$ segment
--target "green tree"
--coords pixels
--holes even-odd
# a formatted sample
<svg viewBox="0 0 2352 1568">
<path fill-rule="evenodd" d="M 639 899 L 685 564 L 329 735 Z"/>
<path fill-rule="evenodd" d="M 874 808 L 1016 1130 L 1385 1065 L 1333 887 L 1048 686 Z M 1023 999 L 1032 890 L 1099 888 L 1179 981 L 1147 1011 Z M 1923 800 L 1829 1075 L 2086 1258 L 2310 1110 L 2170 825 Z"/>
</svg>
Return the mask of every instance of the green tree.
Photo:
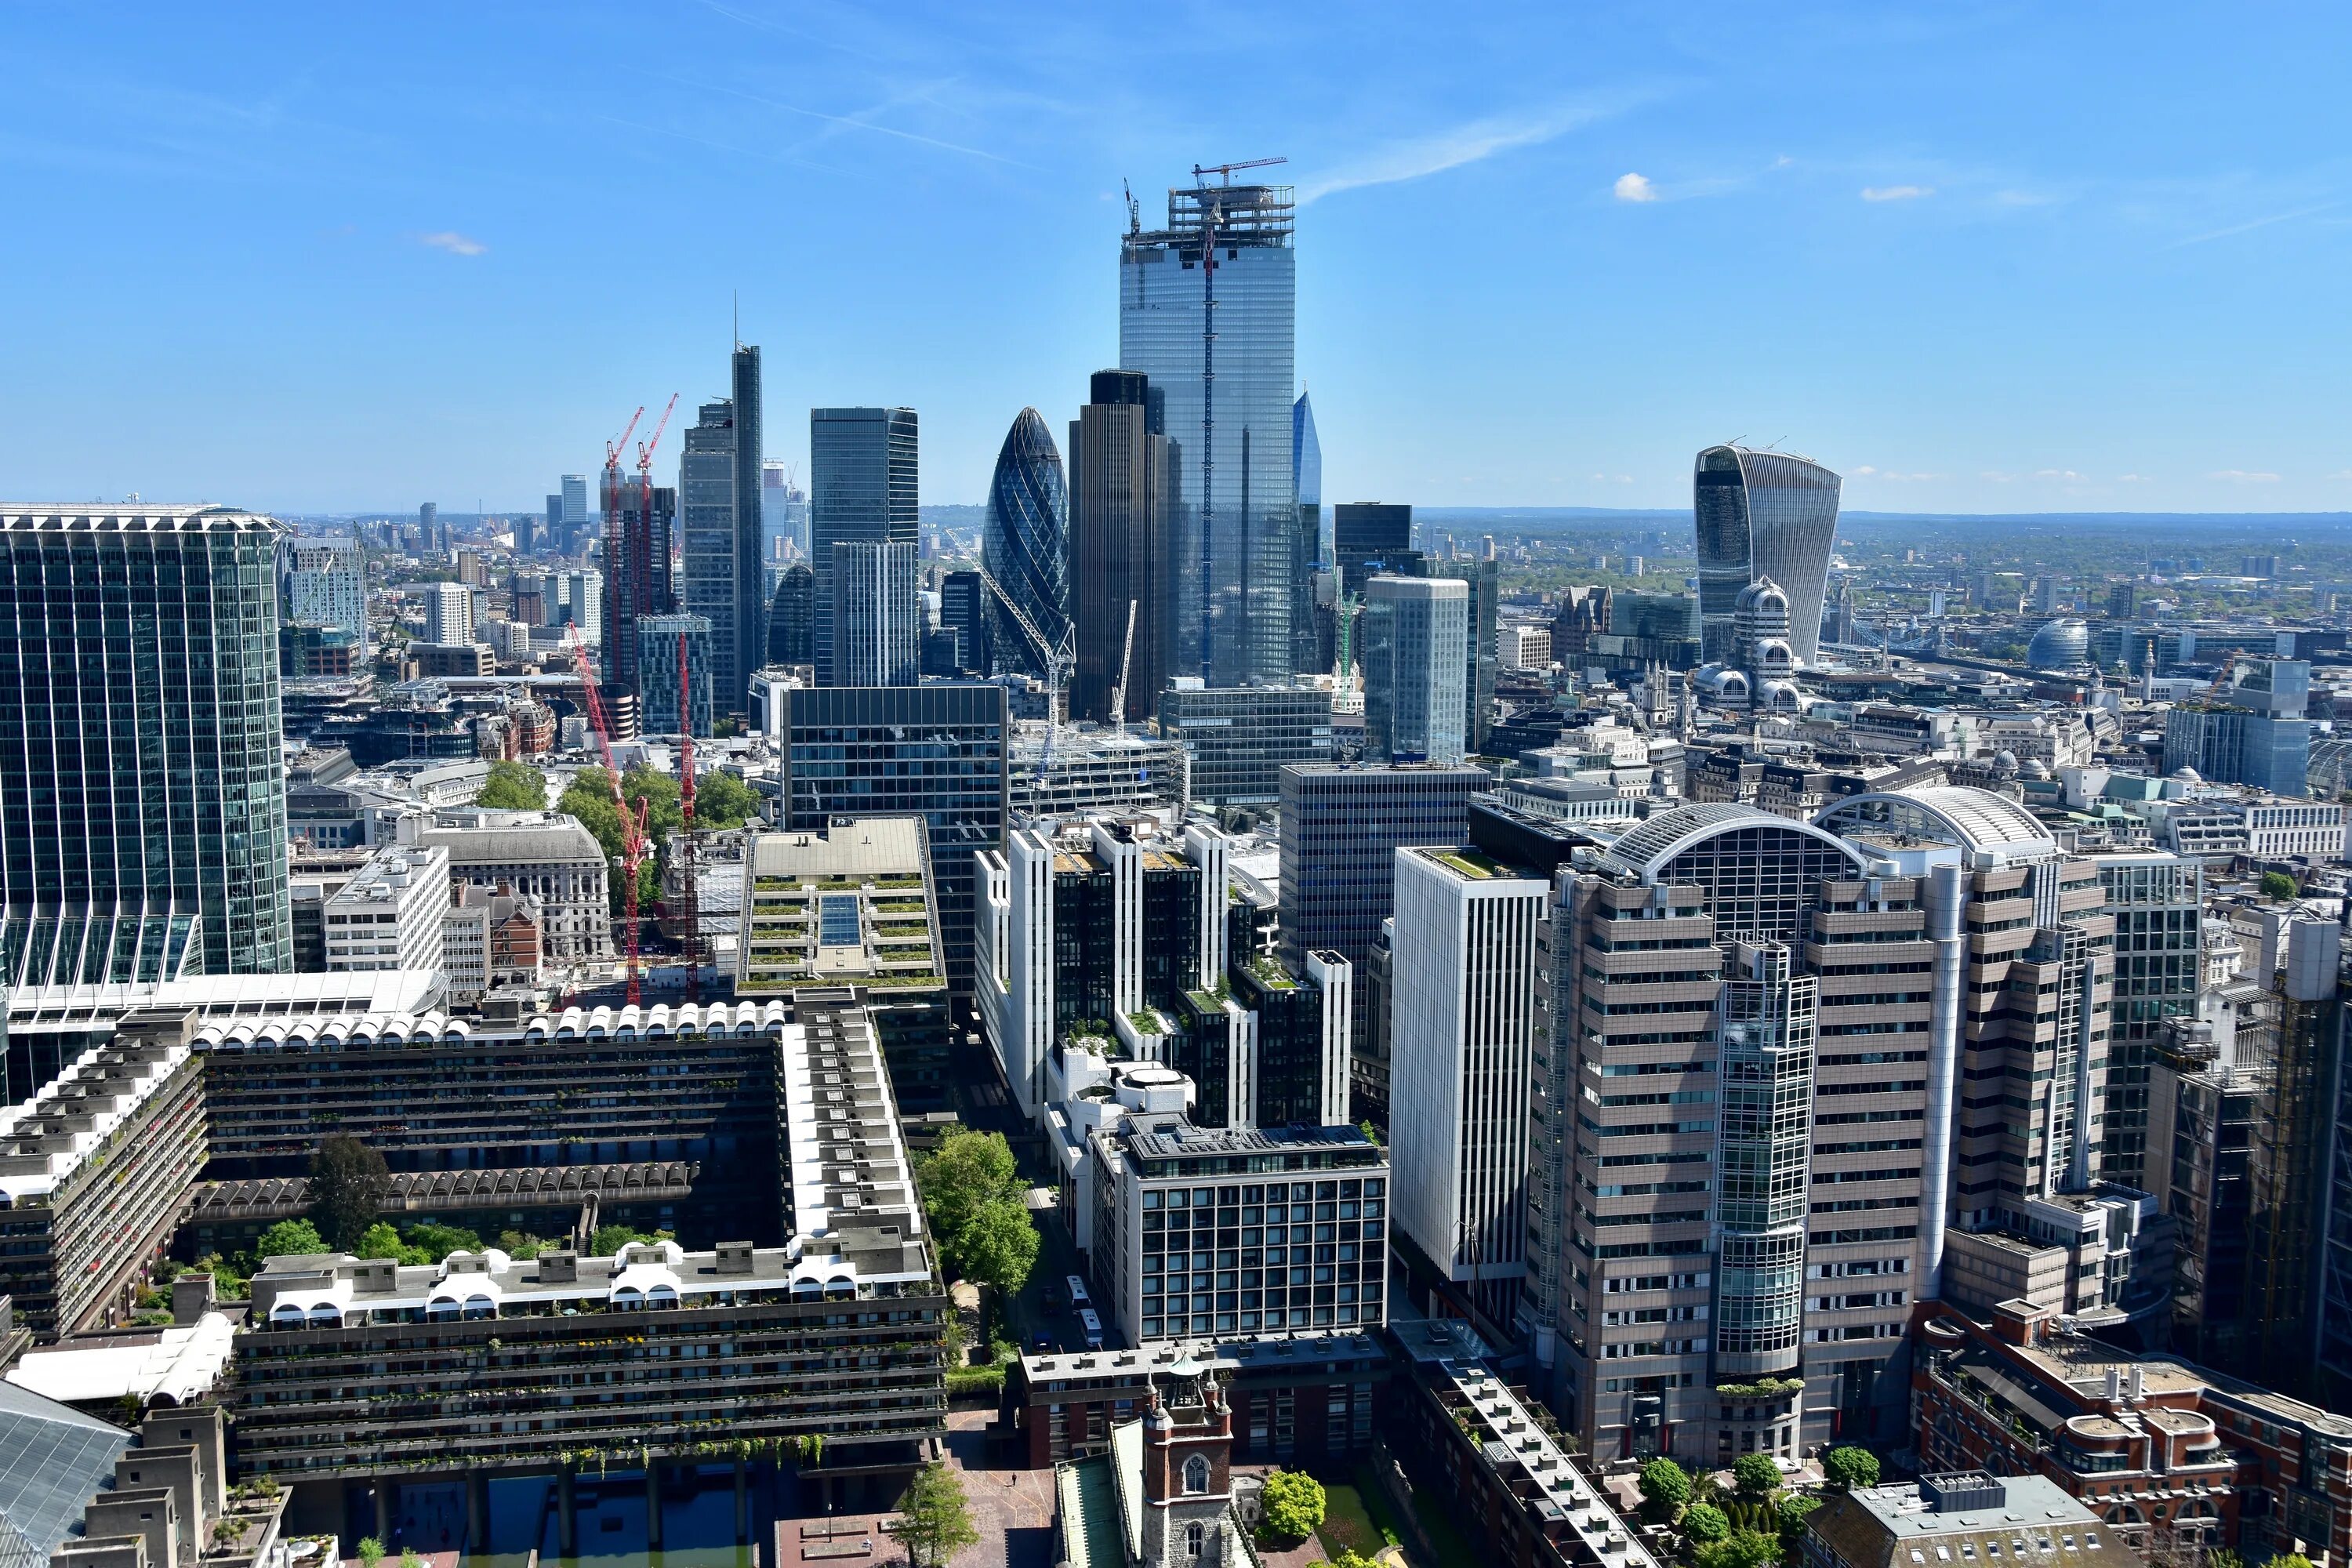
<svg viewBox="0 0 2352 1568">
<path fill-rule="evenodd" d="M 739 776 L 723 771 L 697 777 L 696 817 L 698 827 L 724 830 L 738 827 L 761 814 L 761 799 L 757 793 Z"/>
<path fill-rule="evenodd" d="M 1795 1563 L 1801 1558 L 1808 1518 L 1822 1505 L 1820 1498 L 1801 1495 L 1790 1495 L 1782 1499 L 1778 1509 L 1778 1527 L 1783 1563 Z"/>
<path fill-rule="evenodd" d="M 1751 1500 L 1768 1497 L 1780 1487 L 1781 1474 L 1770 1455 L 1760 1453 L 1741 1455 L 1731 1468 L 1739 1496 Z"/>
<path fill-rule="evenodd" d="M 358 1542 L 356 1550 L 362 1568 L 377 1568 L 385 1553 L 385 1548 L 381 1541 L 372 1536 L 363 1537 Z"/>
<path fill-rule="evenodd" d="M 499 761 L 492 763 L 488 775 L 473 804 L 491 809 L 536 811 L 546 809 L 546 777 L 540 769 L 519 762 Z"/>
<path fill-rule="evenodd" d="M 373 1225 L 383 1199 L 391 1193 L 391 1177 L 383 1157 L 358 1139 L 342 1133 L 324 1138 L 312 1158 L 308 1180 L 311 1206 L 324 1235 L 338 1247 L 349 1248 Z"/>
<path fill-rule="evenodd" d="M 1330 1568 L 1377 1568 L 1377 1560 L 1364 1555 L 1349 1548 L 1343 1547 L 1336 1558 L 1331 1559 Z"/>
<path fill-rule="evenodd" d="M 2242 1556 L 2233 1549 L 2221 1548 L 2207 1552 L 2204 1568 L 2246 1568 Z"/>
<path fill-rule="evenodd" d="M 1724 1540 L 1698 1547 L 1691 1558 L 1695 1568 L 1765 1568 L 1776 1561 L 1779 1544 L 1775 1537 L 1751 1530 L 1736 1531 Z"/>
<path fill-rule="evenodd" d="M 256 1244 L 255 1253 L 257 1258 L 317 1255 L 331 1250 L 316 1226 L 306 1218 L 278 1221 L 263 1232 Z"/>
<path fill-rule="evenodd" d="M 887 1528 L 907 1548 L 912 1568 L 938 1568 L 962 1547 L 976 1544 L 980 1540 L 959 1477 L 944 1464 L 933 1462 L 919 1467 L 899 1503 L 899 1514 Z"/>
<path fill-rule="evenodd" d="M 1645 1462 L 1639 1471 L 1637 1484 L 1644 1500 L 1645 1510 L 1653 1520 L 1659 1522 L 1672 1521 L 1690 1500 L 1692 1489 L 1689 1474 L 1674 1459 L 1661 1456 Z"/>
<path fill-rule="evenodd" d="M 482 1238 L 471 1230 L 432 1222 L 420 1222 L 408 1226 L 404 1238 L 409 1247 L 422 1249 L 425 1255 L 425 1261 L 437 1263 L 454 1251 L 480 1252 L 484 1247 Z"/>
<path fill-rule="evenodd" d="M 2300 889 L 2295 879 L 2287 873 L 2274 870 L 2263 873 L 2260 879 L 2260 890 L 2264 897 L 2276 901 L 2291 900 L 2298 896 Z"/>
<path fill-rule="evenodd" d="M 1825 1476 L 1831 1484 L 1844 1490 L 1878 1485 L 1881 1471 L 1878 1458 L 1869 1450 L 1855 1446 L 1843 1446 L 1830 1449 L 1822 1460 Z"/>
<path fill-rule="evenodd" d="M 1303 1472 L 1276 1469 L 1265 1477 L 1262 1496 L 1265 1532 L 1273 1538 L 1285 1541 L 1301 1541 L 1319 1527 L 1326 1518 L 1327 1501 L 1324 1488 L 1315 1478 Z"/>
<path fill-rule="evenodd" d="M 1726 1540 L 1732 1531 L 1729 1520 L 1722 1510 L 1711 1504 L 1695 1503 L 1685 1508 L 1680 1521 L 1680 1527 L 1686 1540 L 1696 1546 Z"/>
<path fill-rule="evenodd" d="M 578 819 L 596 838 L 611 868 L 610 901 L 612 911 L 618 914 L 625 908 L 626 883 L 621 868 L 624 845 L 620 815 L 612 799 L 612 773 L 604 768 L 588 768 L 576 774 L 559 799 L 556 809 Z M 640 801 L 647 806 L 647 839 L 656 849 L 679 825 L 681 811 L 677 781 L 642 766 L 629 771 L 622 778 L 623 793 L 634 813 Z M 639 901 L 641 909 L 659 897 L 658 877 L 651 856 L 639 866 Z"/>
<path fill-rule="evenodd" d="M 652 1240 L 652 1237 L 627 1225 L 614 1224 L 599 1226 L 591 1237 L 591 1255 L 601 1257 L 613 1257 L 624 1247 Z"/>
<path fill-rule="evenodd" d="M 369 1226 L 350 1250 L 356 1257 L 365 1259 L 386 1259 L 401 1262 L 413 1261 L 408 1255 L 415 1249 L 404 1247 L 398 1233 L 391 1224 L 380 1221 Z"/>
<path fill-rule="evenodd" d="M 1002 1199 L 1018 1200 L 1024 1189 L 1011 1149 L 1002 1133 L 963 1131 L 942 1137 L 934 1152 L 917 1163 L 916 1179 L 933 1227 L 944 1237 L 952 1239 L 989 1203 Z"/>
<path fill-rule="evenodd" d="M 1025 1282 L 1038 1256 L 1041 1240 L 1025 1205 L 1018 1198 L 996 1198 L 984 1205 L 948 1238 L 945 1250 L 955 1272 L 971 1280 L 989 1286 L 1005 1296 L 1018 1291 Z"/>
<path fill-rule="evenodd" d="M 2273 1555 L 2268 1561 L 2264 1568 L 2313 1568 L 2310 1560 L 2304 1553 L 2295 1552 Z"/>
</svg>

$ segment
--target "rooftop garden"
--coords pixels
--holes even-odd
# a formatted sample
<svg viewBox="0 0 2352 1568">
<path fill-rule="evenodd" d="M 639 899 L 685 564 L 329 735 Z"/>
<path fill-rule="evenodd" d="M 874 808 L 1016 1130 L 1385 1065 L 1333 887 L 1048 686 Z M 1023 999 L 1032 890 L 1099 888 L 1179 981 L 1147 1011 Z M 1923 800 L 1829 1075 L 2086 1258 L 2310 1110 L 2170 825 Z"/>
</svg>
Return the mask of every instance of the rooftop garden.
<svg viewBox="0 0 2352 1568">
<path fill-rule="evenodd" d="M 1500 865 L 1487 857 L 1474 850 L 1434 850 L 1430 852 L 1431 858 L 1465 877 L 1481 880 L 1500 878 L 1505 874 Z"/>
</svg>

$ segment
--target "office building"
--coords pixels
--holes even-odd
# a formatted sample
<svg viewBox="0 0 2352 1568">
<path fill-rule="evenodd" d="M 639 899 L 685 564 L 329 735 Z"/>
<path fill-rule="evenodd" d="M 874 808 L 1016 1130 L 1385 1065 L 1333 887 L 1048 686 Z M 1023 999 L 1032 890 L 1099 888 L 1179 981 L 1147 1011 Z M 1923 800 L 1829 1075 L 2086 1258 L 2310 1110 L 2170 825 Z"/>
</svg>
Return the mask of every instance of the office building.
<svg viewBox="0 0 2352 1568">
<path fill-rule="evenodd" d="M 1172 551 L 1180 447 L 1154 426 L 1149 378 L 1133 371 L 1103 371 L 1091 377 L 1088 401 L 1070 426 L 1070 589 L 1076 640 L 1070 716 L 1099 722 L 1142 722 L 1153 716 L 1160 692 L 1172 672 L 1175 603 Z M 1125 671 L 1127 705 L 1121 715 L 1108 713 L 1109 697 Z M 941 623 L 950 621 L 944 599 Z"/>
<path fill-rule="evenodd" d="M 687 431 L 681 458 L 682 609 L 708 619 L 711 626 L 714 703 L 727 712 L 741 711 L 750 674 L 763 659 L 765 646 L 766 579 L 761 564 L 761 398 L 760 351 L 756 346 L 738 344 L 731 357 L 731 395 L 701 406 L 697 424 Z"/>
<path fill-rule="evenodd" d="M 608 499 L 604 513 L 604 575 L 596 603 L 604 689 L 617 695 L 640 695 L 637 686 L 640 623 L 647 617 L 677 614 L 677 585 L 673 576 L 671 543 L 679 492 L 667 487 L 643 487 L 624 481 Z"/>
<path fill-rule="evenodd" d="M 916 816 L 925 822 L 951 992 L 960 1003 L 971 998 L 977 888 L 976 851 L 1001 848 L 1008 803 L 1006 693 L 999 685 L 940 684 L 907 687 L 779 689 L 771 725 L 779 756 L 780 827 L 795 832 L 826 831 L 835 818 Z"/>
<path fill-rule="evenodd" d="M 501 986 L 530 987 L 540 984 L 543 975 L 542 913 L 536 899 L 509 891 L 461 883 L 451 889 L 453 900 L 441 913 L 442 964 L 452 1000 L 474 1005 L 493 989 Z"/>
<path fill-rule="evenodd" d="M 584 526 L 593 521 L 589 507 L 589 477 L 584 474 L 567 474 L 562 476 L 560 481 L 561 516 L 551 518 L 551 521 L 568 527 Z"/>
<path fill-rule="evenodd" d="M 2208 782 L 2243 784 L 2278 795 L 2299 796 L 2306 794 L 2312 722 L 2305 716 L 2310 692 L 2310 664 L 2301 659 L 2241 658 L 2229 668 L 2226 689 L 2172 706 L 2165 715 L 2163 766 L 2168 773 L 2189 766 Z"/>
<path fill-rule="evenodd" d="M 915 410 L 865 407 L 811 409 L 811 551 L 816 612 L 814 643 L 816 681 L 819 687 L 846 685 L 836 674 L 834 652 L 834 546 L 838 542 L 918 544 L 919 426 Z"/>
<path fill-rule="evenodd" d="M 804 562 L 793 562 L 780 573 L 770 613 L 766 662 L 771 666 L 806 666 L 812 663 L 815 616 L 814 571 Z"/>
<path fill-rule="evenodd" d="M 428 501 L 421 504 L 418 510 L 418 519 L 425 550 L 429 552 L 437 547 L 439 525 L 437 503 Z"/>
<path fill-rule="evenodd" d="M 503 888 L 539 898 L 545 912 L 543 928 L 546 957 L 556 965 L 599 963 L 612 956 L 612 915 L 607 886 L 613 872 L 596 838 L 574 817 L 555 812 L 499 811 L 476 806 L 445 810 L 418 832 L 418 842 L 446 851 L 451 879 L 494 890 Z"/>
<path fill-rule="evenodd" d="M 1402 577 L 1381 574 L 1368 581 L 1361 626 L 1365 689 L 1365 747 L 1370 761 L 1461 763 L 1465 754 L 1464 723 L 1469 709 L 1465 678 L 1475 663 L 1469 646 L 1469 595 L 1466 584 L 1454 578 Z"/>
<path fill-rule="evenodd" d="M 911 542 L 836 541 L 833 546 L 831 574 L 834 684 L 845 688 L 910 686 L 918 683 L 923 616 L 918 586 L 917 548 Z"/>
<path fill-rule="evenodd" d="M 958 668 L 968 676 L 982 676 L 991 667 L 990 621 L 987 592 L 977 571 L 956 571 L 944 574 L 940 580 L 940 629 L 956 637 Z"/>
<path fill-rule="evenodd" d="M 1466 651 L 1464 682 L 1464 743 L 1469 754 L 1483 755 L 1486 751 L 1495 702 L 1495 689 L 1499 664 L 1498 621 L 1500 591 L 1499 563 L 1491 553 L 1479 561 L 1447 567 L 1436 575 L 1458 579 L 1468 584 L 1469 645 Z"/>
<path fill-rule="evenodd" d="M 451 897 L 447 851 L 436 846 L 401 843 L 379 850 L 323 901 L 324 967 L 330 971 L 392 970 L 433 971 L 442 969 L 441 919 Z"/>
<path fill-rule="evenodd" d="M 1392 913 L 1398 848 L 1402 847 L 1466 844 L 1470 797 L 1490 783 L 1483 769 L 1442 763 L 1355 767 L 1327 764 L 1286 765 L 1279 773 L 1279 923 L 1282 955 L 1294 973 L 1304 970 L 1309 952 L 1332 951 L 1363 972 L 1381 927 Z M 1366 1038 L 1365 986 L 1356 987 L 1351 1037 L 1359 1049 Z"/>
<path fill-rule="evenodd" d="M 764 462 L 761 467 L 762 562 L 771 568 L 793 558 L 805 559 L 808 553 L 808 495 L 794 483 L 790 467 L 781 463 Z"/>
<path fill-rule="evenodd" d="M 943 1098 L 949 1041 L 948 991 L 936 881 L 924 824 L 919 817 L 839 818 L 824 830 L 760 834 L 752 838 L 743 862 L 740 906 L 749 915 L 738 949 L 736 985 L 738 995 L 795 997 L 800 994 L 856 986 L 881 1039 L 898 1096 L 908 1102 Z"/>
<path fill-rule="evenodd" d="M 1192 760 L 1192 796 L 1205 805 L 1264 809 L 1276 804 L 1280 795 L 1279 772 L 1287 765 L 1327 763 L 1337 756 L 1330 689 L 1308 684 L 1235 688 L 1202 688 L 1193 678 L 1179 676 L 1157 699 L 1160 735 L 1181 742 Z"/>
<path fill-rule="evenodd" d="M 1973 1470 L 1922 1477 L 1918 1481 L 1833 1491 L 1807 1523 L 1804 1568 L 1896 1568 L 1916 1554 L 1923 1563 L 1931 1550 L 1938 1562 L 1996 1563 L 2015 1555 L 2055 1568 L 2143 1568 L 2128 1537 L 2046 1477 L 2030 1474 L 1992 1475 Z"/>
<path fill-rule="evenodd" d="M 1331 661 L 1322 656 L 1316 613 L 1316 576 L 1318 569 L 1328 569 L 1331 560 L 1324 535 L 1321 500 L 1321 451 L 1309 397 L 1303 390 L 1293 405 L 1293 493 L 1298 508 L 1298 528 L 1295 537 L 1291 583 L 1292 670 L 1301 673 L 1328 670 Z"/>
<path fill-rule="evenodd" d="M 0 515 L 0 890 L 10 911 L 173 915 L 195 921 L 206 973 L 279 973 L 290 967 L 276 556 L 284 528 L 272 519 L 224 508 L 141 506 L 133 510 L 26 507 Z"/>
<path fill-rule="evenodd" d="M 473 641 L 472 613 L 472 589 L 461 583 L 444 582 L 426 584 L 422 590 L 425 616 L 423 642 L 444 646 L 464 646 Z"/>
<path fill-rule="evenodd" d="M 1072 590 L 1067 496 L 1061 458 L 1045 423 L 1034 408 L 1023 409 L 1000 449 L 991 486 L 982 536 L 982 561 L 991 576 L 1046 646 L 1041 651 L 1017 626 L 1001 626 L 996 643 L 1010 669 L 1024 670 L 1041 679 L 1048 675 L 1046 651 L 1057 649 L 1072 626 Z"/>
<path fill-rule="evenodd" d="M 1411 505 L 1376 502 L 1339 503 L 1332 508 L 1334 560 L 1340 575 L 1342 594 L 1351 596 L 1361 595 L 1365 580 L 1382 570 L 1401 575 L 1421 575 L 1425 568 L 1425 556 L 1412 547 L 1412 521 Z"/>
<path fill-rule="evenodd" d="M 1390 1142 L 1396 1166 L 1395 1217 L 1416 1289 L 1433 1288 L 1478 1321 L 1505 1325 L 1514 1314 L 1527 1264 L 1529 1100 L 1538 1014 L 1538 931 L 1547 916 L 1548 887 L 1542 879 L 1516 877 L 1473 850 L 1408 847 L 1394 851 Z"/>
<path fill-rule="evenodd" d="M 1120 367 L 1144 374 L 1162 409 L 1159 428 L 1181 448 L 1173 577 L 1176 643 L 1171 672 L 1195 676 L 1212 689 L 1284 679 L 1292 673 L 1291 620 L 1298 521 L 1291 453 L 1295 368 L 1296 257 L 1291 245 L 1295 205 L 1289 186 L 1225 184 L 1170 190 L 1167 227 L 1124 235 L 1120 253 Z"/>
<path fill-rule="evenodd" d="M 1056 731 L 1042 721 L 1017 721 L 1009 751 L 1010 809 L 1013 820 L 1062 819 L 1097 815 L 1181 820 L 1189 805 L 1190 760 L 1181 743 L 1130 730 L 1090 727 Z"/>
<path fill-rule="evenodd" d="M 285 620 L 289 626 L 310 627 L 339 627 L 362 633 L 368 628 L 364 572 L 356 539 L 295 538 L 287 541 L 280 551 Z"/>
<path fill-rule="evenodd" d="M 2158 1038 L 2168 1018 L 2195 1015 L 2200 984 L 2203 885 L 2201 865 L 2194 859 L 2154 850 L 2098 852 L 2089 857 L 2098 870 L 2107 910 L 2115 919 L 2114 969 L 2103 1142 L 2096 1167 L 2103 1179 L 2161 1195 L 2171 1182 L 2169 1166 L 2147 1162 L 2156 1130 L 2151 1124 L 2150 1076 Z"/>
<path fill-rule="evenodd" d="M 637 694 L 638 730 L 641 734 L 688 734 L 705 739 L 713 734 L 714 701 L 710 622 L 699 615 L 679 614 L 646 616 L 636 623 L 637 665 L 634 685 Z M 687 710 L 681 718 L 682 696 Z"/>
<path fill-rule="evenodd" d="M 1809 663 L 1816 657 L 1831 555 L 1834 542 L 1841 484 L 1839 476 L 1805 457 L 1727 445 L 1708 447 L 1699 454 L 1695 464 L 1695 503 L 1699 574 L 1702 655 L 1712 662 L 1732 658 L 1736 602 L 1749 584 L 1769 576 L 1789 597 L 1790 645 L 1799 663 Z"/>
<path fill-rule="evenodd" d="M 1090 1259 L 1105 1317 L 1130 1346 L 1182 1337 L 1376 1329 L 1386 1322 L 1390 1164 L 1383 1149 L 1350 1125 L 1253 1130 L 1205 1129 L 1179 1115 L 1146 1115 L 1097 1139 L 1105 1172 L 1096 1185 Z"/>
</svg>

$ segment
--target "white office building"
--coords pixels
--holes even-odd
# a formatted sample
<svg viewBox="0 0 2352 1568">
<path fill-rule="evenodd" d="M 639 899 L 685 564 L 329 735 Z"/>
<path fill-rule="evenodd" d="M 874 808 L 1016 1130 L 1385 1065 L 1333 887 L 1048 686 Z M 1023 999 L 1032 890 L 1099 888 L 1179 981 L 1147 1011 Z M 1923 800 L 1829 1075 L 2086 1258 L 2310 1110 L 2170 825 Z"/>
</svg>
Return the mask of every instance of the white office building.
<svg viewBox="0 0 2352 1568">
<path fill-rule="evenodd" d="M 551 965 L 599 962 L 612 957 L 612 921 L 609 903 L 610 870 L 600 844 L 576 817 L 555 812 L 514 812 L 467 807 L 442 811 L 422 834 L 423 842 L 446 850 L 449 878 L 478 887 L 509 889 L 538 900 L 544 915 L 541 930 L 543 956 Z"/>
<path fill-rule="evenodd" d="M 442 914 L 449 901 L 449 855 L 444 847 L 404 842 L 382 848 L 323 903 L 326 964 L 330 972 L 390 970 L 435 971 L 443 969 Z"/>
<path fill-rule="evenodd" d="M 1525 1271 L 1532 1050 L 1538 1034 L 1538 931 L 1547 919 L 1548 884 L 1512 876 L 1474 851 L 1403 847 L 1396 851 L 1391 1007 L 1391 1152 L 1396 1173 L 1396 1227 L 1444 1277 L 1463 1287 L 1475 1306 L 1496 1322 L 1508 1322 Z"/>
<path fill-rule="evenodd" d="M 1382 574 L 1369 580 L 1361 619 L 1366 752 L 1369 760 L 1457 763 L 1465 758 L 1471 585 L 1462 579 L 1406 577 Z"/>
<path fill-rule="evenodd" d="M 470 644 L 473 640 L 471 588 L 462 583 L 442 583 L 428 584 L 423 590 L 425 642 L 444 646 Z"/>
</svg>

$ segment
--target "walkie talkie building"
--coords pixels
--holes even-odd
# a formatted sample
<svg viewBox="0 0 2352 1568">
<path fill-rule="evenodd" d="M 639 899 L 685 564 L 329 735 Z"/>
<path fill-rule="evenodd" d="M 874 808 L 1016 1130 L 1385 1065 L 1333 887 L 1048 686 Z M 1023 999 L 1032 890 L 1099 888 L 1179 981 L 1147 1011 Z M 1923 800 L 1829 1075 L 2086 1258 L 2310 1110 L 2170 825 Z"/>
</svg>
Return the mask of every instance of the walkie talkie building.
<svg viewBox="0 0 2352 1568">
<path fill-rule="evenodd" d="M 1839 475 L 1802 456 L 1726 445 L 1706 448 L 1696 457 L 1694 496 L 1704 659 L 1727 662 L 1735 657 L 1734 616 L 1739 594 L 1752 583 L 1768 575 L 1787 593 L 1790 606 L 1791 650 L 1801 663 L 1815 658 L 1842 484 Z"/>
</svg>

